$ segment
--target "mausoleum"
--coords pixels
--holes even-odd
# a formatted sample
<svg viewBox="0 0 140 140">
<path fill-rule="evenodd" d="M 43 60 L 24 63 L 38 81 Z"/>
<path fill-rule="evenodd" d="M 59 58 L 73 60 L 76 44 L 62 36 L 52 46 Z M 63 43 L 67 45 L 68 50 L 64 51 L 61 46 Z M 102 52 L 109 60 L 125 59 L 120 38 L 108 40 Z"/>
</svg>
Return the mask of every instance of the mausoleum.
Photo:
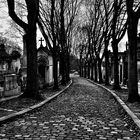
<svg viewBox="0 0 140 140">
<path fill-rule="evenodd" d="M 12 62 L 12 58 L 11 55 L 10 55 L 6 52 L 4 44 L 1 44 L 0 47 L 0 99 L 1 97 L 12 96 L 20 94 L 20 87 L 18 85 L 17 80 L 17 76 L 14 70 L 12 68 L 14 67 L 11 67 Z"/>
<path fill-rule="evenodd" d="M 47 47 L 43 47 L 42 42 L 40 46 L 38 49 L 37 58 L 38 56 L 38 73 L 41 84 L 49 86 L 53 84 L 53 59 L 51 54 Z"/>
</svg>

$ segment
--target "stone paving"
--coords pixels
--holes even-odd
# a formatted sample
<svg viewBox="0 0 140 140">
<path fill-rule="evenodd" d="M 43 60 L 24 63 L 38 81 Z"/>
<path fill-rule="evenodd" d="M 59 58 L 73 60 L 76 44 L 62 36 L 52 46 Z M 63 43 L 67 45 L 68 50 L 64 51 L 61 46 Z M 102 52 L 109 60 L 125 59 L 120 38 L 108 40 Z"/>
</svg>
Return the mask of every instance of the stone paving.
<svg viewBox="0 0 140 140">
<path fill-rule="evenodd" d="M 94 85 L 87 81 L 81 78 L 76 77 L 78 78 L 74 78 L 74 84 L 60 96 L 55 100 L 50 103 L 45 105 L 42 107 L 31 113 L 26 114 L 22 117 L 14 120 L 8 123 L 6 123 L 0 126 L 0 140 L 139 140 L 140 138 L 135 132 L 127 127 L 127 124 L 119 113 L 119 108 L 117 103 L 110 97 L 109 93 L 95 85 Z"/>
</svg>

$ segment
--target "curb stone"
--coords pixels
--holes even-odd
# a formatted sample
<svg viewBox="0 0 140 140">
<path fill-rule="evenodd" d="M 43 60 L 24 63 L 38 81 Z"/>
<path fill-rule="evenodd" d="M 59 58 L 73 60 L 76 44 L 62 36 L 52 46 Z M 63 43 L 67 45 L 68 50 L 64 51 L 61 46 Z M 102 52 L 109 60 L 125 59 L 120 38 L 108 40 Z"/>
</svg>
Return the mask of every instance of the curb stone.
<svg viewBox="0 0 140 140">
<path fill-rule="evenodd" d="M 71 79 L 69 86 L 68 84 L 65 88 L 54 95 L 37 104 L 27 108 L 21 111 L 17 112 L 11 114 L 6 116 L 0 117 L 0 124 L 4 123 L 5 122 L 15 118 L 24 114 L 30 111 L 34 111 L 33 110 L 38 108 L 51 101 L 57 97 L 67 89 L 71 86 L 72 82 L 72 81 Z"/>
<path fill-rule="evenodd" d="M 94 81 L 89 80 L 91 79 L 86 79 L 85 77 L 85 79 L 94 84 L 102 88 L 111 93 L 111 94 L 118 103 L 123 109 L 127 114 L 131 120 L 131 122 L 132 122 L 134 123 L 130 125 L 133 125 L 129 127 L 133 127 L 133 128 L 131 129 L 135 129 L 136 132 L 137 131 L 140 135 L 140 120 L 138 118 L 129 108 L 120 98 L 119 96 L 118 96 L 112 91 L 104 86 L 94 82 Z M 135 128 L 134 127 L 134 126 L 135 124 Z"/>
<path fill-rule="evenodd" d="M 17 98 L 23 94 L 23 92 L 22 92 L 18 95 L 17 95 L 10 97 L 2 98 L 1 97 L 0 102 L 6 101 Z"/>
</svg>

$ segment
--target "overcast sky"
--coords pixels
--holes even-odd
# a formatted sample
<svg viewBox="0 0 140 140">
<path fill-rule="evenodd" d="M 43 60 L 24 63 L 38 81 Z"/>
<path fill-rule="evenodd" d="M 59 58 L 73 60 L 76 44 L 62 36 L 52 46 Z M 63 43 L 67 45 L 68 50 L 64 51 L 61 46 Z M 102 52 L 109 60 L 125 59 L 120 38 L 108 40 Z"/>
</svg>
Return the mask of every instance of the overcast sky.
<svg viewBox="0 0 140 140">
<path fill-rule="evenodd" d="M 7 8 L 5 8 L 4 4 L 1 4 L 0 9 L 0 33 L 5 31 L 8 27 L 8 23 L 7 20 L 9 16 L 8 16 L 7 12 Z"/>
<path fill-rule="evenodd" d="M 10 30 L 9 27 L 9 22 L 7 21 L 11 20 L 11 19 L 8 14 L 8 10 L 6 6 L 5 8 L 5 5 L 1 5 L 0 8 L 0 35 L 3 35 L 1 36 L 6 37 L 10 39 L 8 34 L 5 33 L 9 30 Z M 40 44 L 39 40 L 42 36 L 39 30 L 37 30 L 37 45 L 39 48 Z M 20 39 L 17 39 L 18 40 L 16 41 L 21 48 L 23 47 L 22 41 L 22 37 L 20 34 Z M 11 38 L 11 40 L 15 41 L 16 39 L 15 39 Z M 45 41 L 43 41 L 43 45 L 45 46 Z"/>
</svg>

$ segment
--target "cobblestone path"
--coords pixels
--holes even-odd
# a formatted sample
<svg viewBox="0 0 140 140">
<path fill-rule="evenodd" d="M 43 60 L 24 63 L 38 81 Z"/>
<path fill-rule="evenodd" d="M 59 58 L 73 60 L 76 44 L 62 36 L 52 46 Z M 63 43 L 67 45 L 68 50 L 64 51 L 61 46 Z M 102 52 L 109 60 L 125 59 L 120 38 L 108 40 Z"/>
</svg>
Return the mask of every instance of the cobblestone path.
<svg viewBox="0 0 140 140">
<path fill-rule="evenodd" d="M 114 101 L 114 100 L 109 98 L 109 94 L 107 92 L 83 79 L 79 78 L 74 78 L 74 82 L 72 86 L 59 97 L 55 100 L 39 109 L 34 112 L 25 115 L 21 118 L 19 118 L 11 122 L 4 124 L 0 127 L 0 140 L 47 140 L 106 140 L 137 140 L 139 139 L 132 130 L 129 130 L 126 126 L 126 124 L 121 117 L 118 112 L 118 105 Z"/>
</svg>

